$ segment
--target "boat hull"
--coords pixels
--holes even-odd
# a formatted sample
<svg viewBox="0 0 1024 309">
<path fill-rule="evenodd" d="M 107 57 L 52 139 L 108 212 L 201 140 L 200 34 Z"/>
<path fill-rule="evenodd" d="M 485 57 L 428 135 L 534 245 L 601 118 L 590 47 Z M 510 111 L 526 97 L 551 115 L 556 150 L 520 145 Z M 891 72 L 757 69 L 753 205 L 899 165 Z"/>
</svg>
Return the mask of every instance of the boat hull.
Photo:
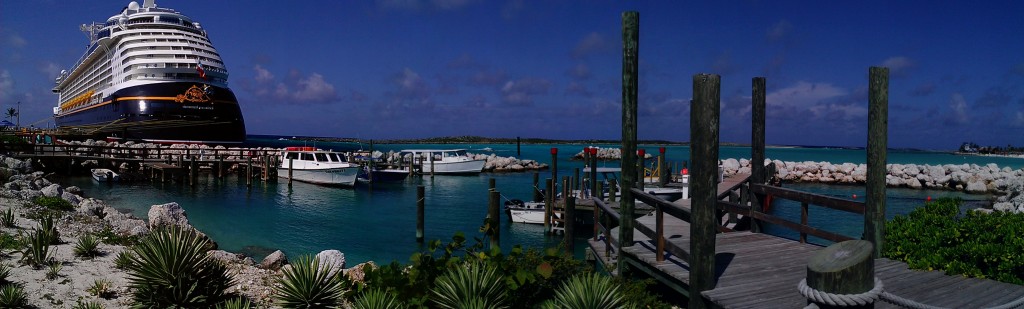
<svg viewBox="0 0 1024 309">
<path fill-rule="evenodd" d="M 477 174 L 481 173 L 486 162 L 486 160 L 471 160 L 455 162 L 447 162 L 435 161 L 432 163 L 429 161 L 423 163 L 423 173 L 427 174 L 431 173 L 436 174 Z"/>
<path fill-rule="evenodd" d="M 244 143 L 246 133 L 243 117 L 237 100 L 231 89 L 207 85 L 197 82 L 163 82 L 130 87 L 122 89 L 107 97 L 100 103 L 79 110 L 58 114 L 55 118 L 57 126 L 74 135 L 85 135 L 89 137 L 121 139 L 168 143 Z"/>
<path fill-rule="evenodd" d="M 365 170 L 360 173 L 359 177 L 359 181 L 368 182 L 401 182 L 405 180 L 408 176 L 409 172 L 405 170 L 391 169 L 380 169 L 372 171 L 372 175 L 367 174 Z"/>
<path fill-rule="evenodd" d="M 359 167 L 346 167 L 344 168 L 316 169 L 294 169 L 290 171 L 293 180 L 298 181 L 322 185 L 335 186 L 345 186 L 350 187 L 355 185 Z M 288 179 L 288 172 L 283 171 L 279 173 L 279 177 Z"/>
</svg>

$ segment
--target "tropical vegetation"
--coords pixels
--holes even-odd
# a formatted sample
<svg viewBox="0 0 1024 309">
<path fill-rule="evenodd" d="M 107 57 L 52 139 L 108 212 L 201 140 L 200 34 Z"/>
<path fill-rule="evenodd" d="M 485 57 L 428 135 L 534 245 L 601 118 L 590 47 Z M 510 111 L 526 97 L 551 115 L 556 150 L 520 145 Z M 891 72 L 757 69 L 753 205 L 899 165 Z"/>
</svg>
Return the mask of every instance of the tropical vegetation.
<svg viewBox="0 0 1024 309">
<path fill-rule="evenodd" d="M 195 232 L 177 227 L 157 229 L 146 236 L 132 248 L 131 261 L 127 266 L 128 280 L 137 307 L 152 308 L 156 307 L 161 308 L 173 307 L 186 308 L 210 308 L 233 297 L 226 291 L 233 283 L 233 278 L 228 274 L 225 266 L 209 258 L 205 247 L 208 241 L 198 236 Z"/>
</svg>

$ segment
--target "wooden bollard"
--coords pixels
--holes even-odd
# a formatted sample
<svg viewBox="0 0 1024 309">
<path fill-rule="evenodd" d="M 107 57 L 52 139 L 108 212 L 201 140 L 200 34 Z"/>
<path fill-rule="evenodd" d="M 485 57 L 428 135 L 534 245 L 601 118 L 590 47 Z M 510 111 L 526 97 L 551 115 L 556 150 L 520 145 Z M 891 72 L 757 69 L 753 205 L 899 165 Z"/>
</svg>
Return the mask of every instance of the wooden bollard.
<svg viewBox="0 0 1024 309">
<path fill-rule="evenodd" d="M 571 196 L 570 196 L 565 199 L 565 205 L 563 222 L 564 226 L 564 234 L 563 243 L 566 249 L 567 254 L 571 257 L 574 253 L 575 244 L 574 237 L 575 207 L 576 198 Z"/>
<path fill-rule="evenodd" d="M 533 172 L 533 194 L 532 201 L 536 202 L 540 202 L 542 198 L 541 190 L 539 187 L 539 173 L 535 172 L 534 174 Z"/>
<path fill-rule="evenodd" d="M 500 192 L 492 189 L 489 193 L 488 216 L 488 223 L 491 228 L 490 245 L 490 249 L 498 248 L 500 251 L 500 214 L 499 210 L 500 198 Z"/>
<path fill-rule="evenodd" d="M 293 166 L 294 158 L 289 158 L 288 163 L 288 184 L 289 186 L 292 185 L 293 175 Z"/>
<path fill-rule="evenodd" d="M 806 286 L 812 289 L 833 294 L 859 294 L 867 292 L 873 289 L 875 276 L 874 265 L 874 260 L 871 256 L 874 250 L 872 244 L 865 240 L 850 240 L 831 245 L 815 253 L 807 263 Z M 815 303 L 821 309 L 836 308 L 874 308 L 873 303 L 866 304 L 861 306 L 835 306 L 822 302 L 816 302 L 809 298 L 808 303 Z"/>
<path fill-rule="evenodd" d="M 544 234 L 550 234 L 551 228 L 551 216 L 553 207 L 554 195 L 554 184 L 553 179 L 547 177 L 545 184 L 545 189 L 547 193 L 544 199 L 545 212 L 544 217 Z"/>
<path fill-rule="evenodd" d="M 423 185 L 419 185 L 417 188 L 417 213 L 416 238 L 417 242 L 422 243 L 424 240 L 424 228 L 425 206 L 425 189 Z"/>
</svg>

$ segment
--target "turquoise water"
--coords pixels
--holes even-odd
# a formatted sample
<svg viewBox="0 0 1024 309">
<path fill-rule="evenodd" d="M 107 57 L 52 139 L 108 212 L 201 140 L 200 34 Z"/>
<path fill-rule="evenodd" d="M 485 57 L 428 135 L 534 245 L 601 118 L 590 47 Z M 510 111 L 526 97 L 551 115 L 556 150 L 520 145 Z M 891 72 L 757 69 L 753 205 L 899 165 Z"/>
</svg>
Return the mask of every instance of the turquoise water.
<svg viewBox="0 0 1024 309">
<path fill-rule="evenodd" d="M 371 190 L 364 185 L 353 188 L 331 188 L 295 182 L 290 188 L 286 183 L 256 183 L 249 189 L 242 180 L 232 176 L 220 181 L 204 174 L 195 187 L 173 183 L 97 184 L 84 175 L 61 180 L 64 184 L 81 186 L 88 196 L 103 199 L 110 205 L 145 218 L 150 205 L 177 202 L 186 210 L 191 223 L 212 237 L 224 250 L 247 253 L 259 258 L 279 248 L 291 257 L 333 248 L 344 252 L 350 265 L 371 260 L 379 263 L 394 260 L 407 261 L 410 254 L 424 248 L 415 241 L 415 219 L 416 185 L 424 185 L 426 195 L 426 238 L 447 240 L 458 231 L 466 232 L 467 238 L 482 237 L 478 230 L 486 214 L 488 179 L 494 178 L 503 197 L 527 199 L 532 196 L 532 172 L 524 173 L 485 173 L 475 176 L 459 176 L 413 177 L 400 184 L 376 185 Z M 990 162 L 1014 168 L 1024 167 L 1024 160 L 951 155 L 942 153 L 894 152 L 889 153 L 890 163 L 946 164 L 961 163 L 986 164 Z M 840 149 L 771 148 L 766 151 L 769 158 L 790 161 L 864 162 L 864 151 Z M 514 244 L 535 247 L 556 246 L 562 237 L 545 237 L 541 226 L 510 223 L 502 213 L 501 243 L 506 250 Z M 985 200 L 987 196 L 967 195 L 946 191 L 889 189 L 888 216 L 907 213 L 928 197 L 959 196 L 969 200 Z M 585 145 L 522 145 L 522 158 L 550 164 L 552 146 L 559 147 L 558 176 L 569 175 L 583 164 L 567 160 Z M 830 230 L 853 236 L 861 235 L 862 221 L 856 216 L 830 213 L 812 207 L 811 224 L 826 226 Z M 516 156 L 516 145 L 500 144 L 472 145 L 376 145 L 377 150 L 396 150 L 414 148 L 466 148 L 479 153 L 487 146 L 500 156 Z M 819 193 L 840 196 L 863 195 L 863 187 L 793 184 L 788 186 Z M 721 158 L 749 157 L 749 147 L 722 147 Z M 667 152 L 670 162 L 688 159 L 688 147 L 668 146 Z M 799 221 L 799 206 L 776 204 L 777 213 Z M 281 147 L 305 144 L 297 142 L 266 139 L 249 141 L 255 145 Z M 355 149 L 361 145 L 346 143 L 315 143 L 316 147 L 343 150 Z M 577 243 L 577 256 L 582 257 L 584 242 L 581 238 Z M 550 176 L 550 171 L 540 171 L 541 182 Z M 657 153 L 657 146 L 643 147 L 650 153 Z M 773 232 L 795 237 L 782 231 L 768 228 Z M 587 237 L 588 229 L 579 229 L 584 233 L 578 237 Z M 598 145 L 605 148 L 619 145 Z"/>
</svg>

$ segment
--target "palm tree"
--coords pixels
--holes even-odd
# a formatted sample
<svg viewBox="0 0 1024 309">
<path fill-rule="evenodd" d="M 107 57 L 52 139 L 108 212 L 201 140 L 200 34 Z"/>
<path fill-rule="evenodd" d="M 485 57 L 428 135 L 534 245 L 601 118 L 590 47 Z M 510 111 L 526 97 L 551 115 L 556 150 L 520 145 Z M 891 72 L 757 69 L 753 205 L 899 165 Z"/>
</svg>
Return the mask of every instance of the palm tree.
<svg viewBox="0 0 1024 309">
<path fill-rule="evenodd" d="M 6 112 L 6 117 L 10 119 L 12 119 L 17 116 L 18 116 L 18 110 L 12 107 L 10 108 L 8 108 Z"/>
</svg>

